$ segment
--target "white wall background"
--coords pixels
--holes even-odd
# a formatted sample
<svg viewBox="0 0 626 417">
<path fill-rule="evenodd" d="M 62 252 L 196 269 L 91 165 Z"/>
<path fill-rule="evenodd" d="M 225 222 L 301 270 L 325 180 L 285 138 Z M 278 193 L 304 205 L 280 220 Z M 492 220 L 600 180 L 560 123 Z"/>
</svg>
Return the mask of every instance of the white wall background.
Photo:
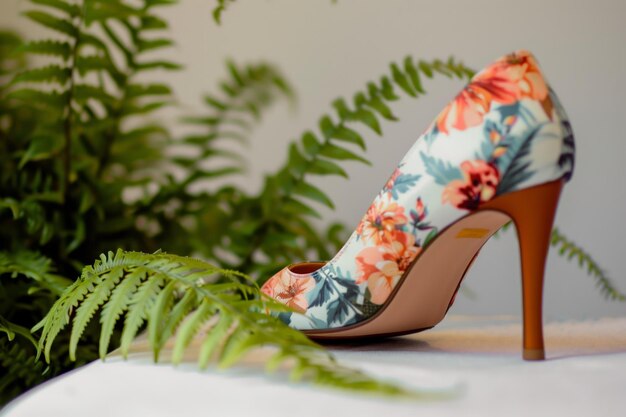
<svg viewBox="0 0 626 417">
<path fill-rule="evenodd" d="M 223 61 L 227 56 L 241 62 L 263 59 L 277 63 L 294 84 L 300 100 L 296 113 L 290 113 L 285 105 L 276 107 L 265 117 L 250 147 L 251 179 L 244 183 L 253 190 L 261 184 L 263 175 L 286 158 L 286 143 L 306 129 L 312 128 L 321 114 L 331 111 L 330 101 L 339 96 L 350 96 L 368 81 L 386 73 L 388 62 L 400 60 L 407 54 L 426 59 L 453 55 L 477 69 L 503 54 L 522 47 L 535 53 L 572 119 L 578 147 L 575 176 L 564 192 L 556 222 L 560 229 L 591 252 L 621 289 L 626 292 L 626 244 L 626 194 L 624 158 L 626 154 L 626 70 L 626 0 L 456 0 L 338 0 L 337 5 L 328 0 L 239 0 L 224 14 L 222 27 L 217 27 L 210 18 L 213 0 L 182 0 L 180 5 L 163 10 L 171 21 L 172 35 L 177 44 L 168 55 L 187 66 L 185 71 L 167 76 L 174 87 L 180 110 L 163 115 L 173 123 L 180 112 L 200 111 L 200 93 L 214 90 L 215 81 L 224 74 Z M 417 101 L 405 99 L 393 108 L 402 123 L 384 124 L 384 139 L 369 135 L 369 155 L 374 167 L 346 164 L 351 180 L 331 179 L 317 180 L 339 206 L 327 216 L 355 225 L 399 159 L 448 100 L 455 94 L 462 84 L 444 79 L 428 83 L 428 96 Z M 458 314 L 520 314 L 519 260 L 513 230 L 486 246 L 465 282 L 476 297 L 459 297 L 452 311 Z M 548 264 L 545 300 L 546 319 L 587 318 L 625 314 L 626 304 L 605 302 L 594 288 L 593 279 L 552 252 Z M 14 27 L 30 38 L 43 33 L 18 15 L 29 6 L 25 0 L 0 0 L 0 27 Z"/>
</svg>

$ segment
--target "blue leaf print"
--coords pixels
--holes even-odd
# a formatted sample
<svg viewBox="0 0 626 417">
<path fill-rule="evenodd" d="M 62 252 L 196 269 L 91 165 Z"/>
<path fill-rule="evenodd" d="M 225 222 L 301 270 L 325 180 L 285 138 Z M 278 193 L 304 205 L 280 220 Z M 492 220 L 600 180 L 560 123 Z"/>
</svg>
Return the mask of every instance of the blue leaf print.
<svg viewBox="0 0 626 417">
<path fill-rule="evenodd" d="M 344 288 L 343 296 L 350 301 L 354 302 L 359 294 L 359 286 L 353 280 L 345 278 L 335 278 L 335 282 L 339 284 L 339 286 Z"/>
<path fill-rule="evenodd" d="M 309 304 L 309 307 L 322 306 L 332 297 L 333 291 L 331 280 L 321 276 L 322 281 L 321 285 L 317 285 L 317 293 L 312 296 L 312 300 Z"/>
<path fill-rule="evenodd" d="M 329 323 L 339 323 L 344 326 L 347 325 L 352 324 L 360 320 L 362 315 L 350 304 L 344 302 L 338 298 L 333 301 L 327 306 L 328 316 L 327 318 Z M 349 316 L 353 313 L 352 317 Z"/>
<path fill-rule="evenodd" d="M 498 159 L 499 167 L 505 174 L 501 179 L 497 189 L 497 195 L 514 190 L 517 186 L 530 178 L 535 172 L 529 169 L 531 162 L 530 156 L 533 139 L 540 134 L 541 129 L 546 124 L 541 124 L 536 127 L 525 132 L 523 136 L 515 140 L 505 155 Z"/>
<path fill-rule="evenodd" d="M 500 113 L 500 119 L 501 123 L 505 124 L 505 122 L 510 116 L 517 117 L 519 114 L 520 102 L 518 101 L 510 105 L 503 105 L 494 110 Z"/>
<path fill-rule="evenodd" d="M 409 191 L 410 187 L 414 186 L 421 176 L 417 174 L 414 175 L 406 173 L 402 173 L 394 180 L 392 188 L 385 191 L 390 191 L 394 199 L 398 199 L 400 193 L 404 193 Z"/>
<path fill-rule="evenodd" d="M 459 167 L 452 166 L 450 162 L 446 162 L 427 155 L 423 152 L 419 152 L 425 166 L 426 172 L 434 178 L 437 183 L 444 186 L 456 179 L 462 179 L 463 177 Z"/>
</svg>

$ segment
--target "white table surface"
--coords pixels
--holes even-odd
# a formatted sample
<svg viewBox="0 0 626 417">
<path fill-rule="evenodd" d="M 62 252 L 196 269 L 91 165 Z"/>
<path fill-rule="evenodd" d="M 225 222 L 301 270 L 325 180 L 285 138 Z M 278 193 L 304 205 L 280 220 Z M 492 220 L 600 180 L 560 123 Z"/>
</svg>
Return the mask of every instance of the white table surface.
<svg viewBox="0 0 626 417">
<path fill-rule="evenodd" d="M 514 317 L 469 317 L 451 316 L 435 329 L 420 334 L 369 344 L 334 347 L 333 351 L 344 362 L 361 367 L 372 374 L 424 389 L 461 387 L 460 394 L 452 400 L 415 402 L 384 399 L 289 383 L 281 375 L 266 377 L 253 359 L 230 371 L 198 370 L 193 361 L 194 351 L 189 352 L 189 360 L 176 368 L 166 363 L 154 365 L 144 343 L 138 343 L 131 358 L 126 361 L 114 355 L 105 362 L 97 361 L 51 381 L 18 398 L 0 413 L 4 417 L 47 416 L 79 417 L 122 416 L 289 416 L 297 417 L 374 416 L 394 417 L 424 415 L 429 416 L 626 416 L 626 317 L 580 322 L 556 322 L 545 325 L 548 360 L 543 362 L 523 362 L 520 350 L 521 327 Z"/>
</svg>

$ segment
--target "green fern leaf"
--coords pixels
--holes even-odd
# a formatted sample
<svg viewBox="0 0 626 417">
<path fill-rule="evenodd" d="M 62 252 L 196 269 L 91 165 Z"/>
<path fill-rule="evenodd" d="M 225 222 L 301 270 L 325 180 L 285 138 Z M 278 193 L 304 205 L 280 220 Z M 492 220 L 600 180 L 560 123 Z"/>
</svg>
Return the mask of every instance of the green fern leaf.
<svg viewBox="0 0 626 417">
<path fill-rule="evenodd" d="M 115 67 L 112 61 L 108 57 L 100 55 L 80 55 L 76 58 L 75 67 L 81 76 L 84 76 L 90 72 L 95 71 L 105 71 L 111 75 L 118 85 L 121 85 L 121 79 L 123 77 L 119 70 Z"/>
<path fill-rule="evenodd" d="M 364 104 L 377 112 L 383 117 L 388 120 L 393 121 L 398 120 L 391 110 L 378 95 L 376 95 L 369 99 L 364 99 Z"/>
<path fill-rule="evenodd" d="M 353 114 L 351 118 L 352 120 L 361 122 L 368 127 L 378 134 L 382 136 L 382 130 L 379 122 L 374 113 L 368 110 L 362 108 L 355 112 Z"/>
<path fill-rule="evenodd" d="M 120 114 L 124 116 L 142 115 L 144 114 L 151 113 L 170 104 L 170 101 L 154 101 L 148 103 L 144 105 L 137 105 L 127 102 L 121 107 Z"/>
<path fill-rule="evenodd" d="M 123 273 L 123 269 L 119 266 L 111 269 L 111 271 L 101 276 L 94 283 L 95 289 L 87 295 L 76 312 L 72 328 L 69 347 L 69 352 L 71 360 L 76 361 L 76 350 L 79 340 L 87 325 L 99 307 L 108 300 L 114 287 L 122 277 Z"/>
<path fill-rule="evenodd" d="M 223 348 L 219 354 L 218 367 L 224 369 L 230 367 L 240 360 L 243 355 L 253 347 L 262 347 L 267 340 L 261 336 L 254 335 L 247 331 L 237 331 L 238 323 L 233 323 L 229 329 L 230 333 L 223 344 Z"/>
<path fill-rule="evenodd" d="M 174 346 L 172 354 L 172 361 L 174 364 L 178 364 L 182 361 L 185 349 L 188 347 L 199 328 L 211 315 L 215 311 L 211 303 L 208 299 L 204 299 L 197 308 L 190 316 L 187 320 L 182 323 L 177 332 Z M 215 319 L 219 319 L 219 317 L 215 317 Z"/>
<path fill-rule="evenodd" d="M 229 317 L 221 317 L 219 321 L 207 334 L 201 345 L 198 360 L 200 368 L 205 369 L 208 365 L 213 355 L 219 355 L 221 346 L 224 344 L 224 336 L 228 334 L 232 326 L 233 328 L 233 323 Z"/>
<path fill-rule="evenodd" d="M 215 22 L 219 25 L 221 22 L 222 15 L 227 8 L 229 4 L 234 2 L 236 0 L 217 0 L 217 5 L 213 10 L 212 14 Z"/>
<path fill-rule="evenodd" d="M 31 333 L 28 329 L 24 327 L 10 322 L 0 315 L 0 332 L 4 332 L 6 334 L 9 341 L 13 341 L 16 335 L 22 336 L 31 342 L 36 349 L 38 346 L 37 341 L 33 337 Z"/>
<path fill-rule="evenodd" d="M 316 211 L 307 205 L 293 198 L 291 198 L 283 202 L 285 203 L 281 205 L 281 209 L 286 213 L 301 215 L 310 216 L 316 218 L 321 218 L 320 214 Z"/>
<path fill-rule="evenodd" d="M 133 98 L 137 97 L 150 96 L 167 95 L 171 94 L 171 89 L 167 85 L 163 84 L 152 84 L 144 85 L 136 84 L 132 84 L 127 86 L 126 95 Z"/>
<path fill-rule="evenodd" d="M 414 64 L 413 59 L 409 56 L 407 56 L 404 61 L 404 69 L 410 80 L 415 91 L 420 94 L 425 94 L 425 91 L 422 85 L 419 74 Z"/>
<path fill-rule="evenodd" d="M 340 160 L 353 160 L 361 162 L 367 165 L 371 165 L 371 163 L 366 159 L 344 148 L 331 144 L 327 144 L 321 148 L 319 154 L 325 156 L 329 158 Z"/>
<path fill-rule="evenodd" d="M 100 320 L 102 328 L 101 329 L 99 344 L 99 357 L 105 357 L 108 352 L 109 343 L 116 323 L 131 302 L 131 298 L 147 273 L 144 269 L 139 269 L 130 272 L 126 278 L 114 289 L 108 302 L 103 306 Z"/>
<path fill-rule="evenodd" d="M 32 41 L 24 43 L 18 50 L 22 52 L 30 53 L 34 54 L 56 56 L 61 58 L 64 60 L 68 60 L 71 54 L 71 45 L 67 42 L 55 40 L 41 40 L 39 41 Z"/>
<path fill-rule="evenodd" d="M 104 103 L 111 104 L 115 102 L 115 98 L 107 92 L 105 88 L 92 85 L 88 84 L 75 84 L 73 91 L 73 97 L 78 103 L 85 104 L 90 100 L 95 100 Z"/>
<path fill-rule="evenodd" d="M 43 104 L 53 108 L 62 108 L 65 104 L 67 94 L 56 91 L 43 91 L 27 88 L 20 89 L 11 91 L 7 96 L 8 98 L 20 100 L 26 102 L 37 104 Z"/>
<path fill-rule="evenodd" d="M 163 289 L 158 296 L 151 310 L 148 322 L 148 337 L 153 349 L 153 355 L 155 362 L 158 361 L 160 349 L 161 349 L 161 340 L 162 328 L 165 321 L 164 317 L 170 314 L 170 312 L 174 299 L 174 292 L 177 285 L 177 281 L 170 281 Z"/>
<path fill-rule="evenodd" d="M 301 182 L 292 190 L 294 194 L 303 196 L 323 204 L 330 208 L 334 208 L 334 204 L 330 198 L 318 188 L 310 184 L 303 182 Z"/>
<path fill-rule="evenodd" d="M 151 15 L 145 14 L 141 16 L 141 26 L 142 30 L 158 30 L 167 29 L 168 25 L 166 21 L 155 15 Z"/>
<path fill-rule="evenodd" d="M 449 68 L 441 60 L 437 59 L 433 61 L 432 66 L 433 70 L 449 78 L 451 78 L 456 74 Z"/>
<path fill-rule="evenodd" d="M 596 285 L 600 288 L 600 292 L 607 298 L 611 300 L 622 301 L 626 301 L 626 294 L 620 292 L 614 285 L 610 279 L 593 258 L 580 247 L 563 235 L 557 227 L 552 230 L 551 245 L 557 249 L 560 256 L 564 256 L 569 260 L 576 257 L 581 268 L 587 265 L 587 273 L 593 277 L 596 281 Z"/>
<path fill-rule="evenodd" d="M 334 162 L 317 158 L 311 165 L 308 171 L 313 174 L 322 175 L 338 175 L 348 179 L 348 173 L 341 167 Z"/>
<path fill-rule="evenodd" d="M 362 150 L 366 150 L 366 145 L 364 140 L 361 135 L 357 132 L 345 126 L 340 126 L 333 132 L 332 138 L 336 139 L 355 144 L 361 148 Z"/>
<path fill-rule="evenodd" d="M 145 281 L 134 295 L 129 306 L 129 311 L 126 317 L 121 338 L 121 349 L 123 357 L 127 357 L 130 346 L 137 333 L 144 322 L 157 296 L 163 282 L 163 278 L 158 275 L 153 275 Z M 143 267 L 138 268 L 141 274 L 148 273 Z"/>
<path fill-rule="evenodd" d="M 322 116 L 319 122 L 319 126 L 321 131 L 324 136 L 325 139 L 328 140 L 333 137 L 336 128 L 332 120 L 329 116 L 325 115 L 326 116 Z"/>
<path fill-rule="evenodd" d="M 165 38 L 159 39 L 144 39 L 140 40 L 137 44 L 138 50 L 140 52 L 144 52 L 152 50 L 157 49 L 173 46 L 173 41 L 169 39 Z"/>
<path fill-rule="evenodd" d="M 30 330 L 34 332 L 42 328 L 42 333 L 39 342 L 40 348 L 43 347 L 44 354 L 46 361 L 50 362 L 50 351 L 53 343 L 58 334 L 69 322 L 70 311 L 79 304 L 79 303 L 89 292 L 97 278 L 95 275 L 87 278 L 82 278 L 70 286 L 66 291 L 55 303 L 46 317 Z"/>
<path fill-rule="evenodd" d="M 72 38 L 75 38 L 78 32 L 77 28 L 68 20 L 56 17 L 48 13 L 40 11 L 28 11 L 23 14 L 35 22 L 40 24 L 43 26 L 61 33 L 66 35 Z"/>
<path fill-rule="evenodd" d="M 157 69 L 170 70 L 180 70 L 183 66 L 174 62 L 162 60 L 157 61 L 149 61 L 141 63 L 137 63 L 135 64 L 137 71 L 141 71 Z"/>
<path fill-rule="evenodd" d="M 165 323 L 160 330 L 160 337 L 156 344 L 153 344 L 153 348 L 157 346 L 157 354 L 154 360 L 158 360 L 158 354 L 167 341 L 175 332 L 175 330 L 186 316 L 194 309 L 198 302 L 198 294 L 192 289 L 188 289 L 183 296 L 175 305 L 165 321 Z"/>
<path fill-rule="evenodd" d="M 14 220 L 19 218 L 21 214 L 21 210 L 19 202 L 13 198 L 8 197 L 10 198 L 0 198 L 0 212 L 2 208 L 6 208 L 10 209 L 11 212 Z"/>
<path fill-rule="evenodd" d="M 320 143 L 312 132 L 306 132 L 302 135 L 301 139 L 303 147 L 306 153 L 310 156 L 316 155 L 321 147 Z"/>
<path fill-rule="evenodd" d="M 289 148 L 289 162 L 288 166 L 294 175 L 298 175 L 306 168 L 308 160 L 302 155 L 297 146 L 296 143 L 292 143 Z"/>
<path fill-rule="evenodd" d="M 72 71 L 67 68 L 64 68 L 58 65 L 48 65 L 48 66 L 27 70 L 16 75 L 13 80 L 14 83 L 25 82 L 45 82 L 49 83 L 54 82 L 62 84 L 66 83 L 70 76 Z"/>
<path fill-rule="evenodd" d="M 399 96 L 396 95 L 392 82 L 388 76 L 382 76 L 380 80 L 380 91 L 385 100 L 390 101 L 395 101 L 399 100 Z"/>
<path fill-rule="evenodd" d="M 141 11 L 119 1 L 87 1 L 85 4 L 85 19 L 87 26 L 94 22 L 100 22 L 112 19 L 118 20 L 122 22 L 127 22 L 129 18 L 141 15 Z"/>
<path fill-rule="evenodd" d="M 75 17 L 80 15 L 81 11 L 80 7 L 76 4 L 71 4 L 63 0 L 29 0 L 33 3 L 40 5 L 49 7 L 63 12 L 70 17 Z"/>
<path fill-rule="evenodd" d="M 417 95 L 408 79 L 406 75 L 401 71 L 396 63 L 392 63 L 390 69 L 391 67 L 391 72 L 393 79 L 398 86 L 409 95 L 416 98 Z"/>
<path fill-rule="evenodd" d="M 424 61 L 419 60 L 418 65 L 421 70 L 428 78 L 432 78 L 434 74 L 433 73 L 432 69 L 432 65 Z"/>
</svg>

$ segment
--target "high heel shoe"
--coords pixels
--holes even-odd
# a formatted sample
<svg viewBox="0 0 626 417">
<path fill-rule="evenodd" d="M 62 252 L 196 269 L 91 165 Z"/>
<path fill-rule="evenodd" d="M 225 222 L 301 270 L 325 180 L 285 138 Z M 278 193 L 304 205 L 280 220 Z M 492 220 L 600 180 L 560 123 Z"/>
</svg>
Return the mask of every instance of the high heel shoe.
<svg viewBox="0 0 626 417">
<path fill-rule="evenodd" d="M 553 221 L 562 186 L 572 176 L 574 161 L 574 140 L 568 119 L 554 92 L 550 89 L 533 56 L 528 51 L 518 51 L 499 59 L 474 76 L 470 83 L 450 102 L 409 150 L 378 195 L 343 248 L 329 262 L 303 262 L 290 265 L 269 279 L 261 289 L 264 293 L 291 307 L 294 312 L 280 314 L 281 319 L 315 339 L 355 338 L 400 335 L 432 328 L 443 319 L 469 266 L 482 246 L 501 226 L 512 220 L 517 228 L 521 256 L 523 299 L 523 358 L 531 360 L 544 359 L 542 328 L 542 294 L 545 263 Z"/>
</svg>

